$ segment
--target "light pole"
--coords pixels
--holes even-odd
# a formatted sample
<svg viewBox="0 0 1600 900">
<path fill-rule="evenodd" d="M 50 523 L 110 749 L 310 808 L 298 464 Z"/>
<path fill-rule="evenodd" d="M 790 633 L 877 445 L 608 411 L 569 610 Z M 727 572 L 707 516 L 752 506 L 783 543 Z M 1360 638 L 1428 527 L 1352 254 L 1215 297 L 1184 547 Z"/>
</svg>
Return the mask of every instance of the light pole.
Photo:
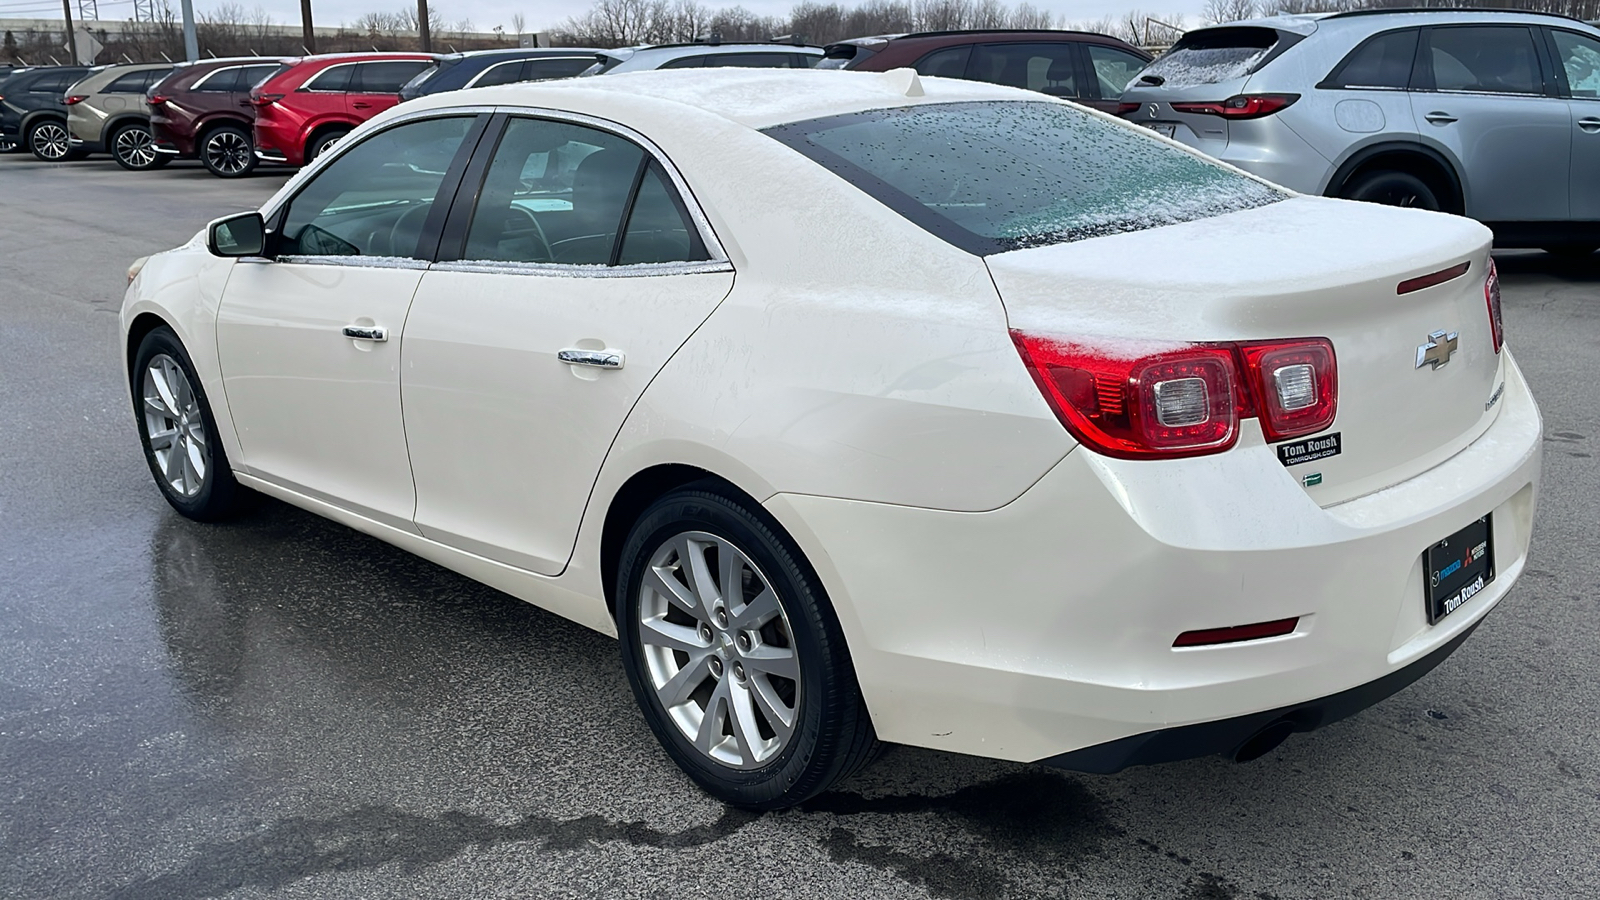
<svg viewBox="0 0 1600 900">
<path fill-rule="evenodd" d="M 182 0 L 181 7 L 184 44 L 186 59 L 191 62 L 199 60 L 199 51 L 196 32 L 192 0 Z"/>
<path fill-rule="evenodd" d="M 76 65 L 79 61 L 77 51 L 70 4 L 70 0 L 62 0 L 65 19 L 67 42 L 67 51 L 72 64 Z"/>
<path fill-rule="evenodd" d="M 429 25 L 429 15 L 427 0 L 418 0 L 418 28 L 421 52 L 432 52 L 431 37 Z"/>
<path fill-rule="evenodd" d="M 312 15 L 311 0 L 301 0 L 300 4 L 302 16 L 303 40 L 303 48 L 310 54 L 316 54 L 316 43 Z"/>
</svg>

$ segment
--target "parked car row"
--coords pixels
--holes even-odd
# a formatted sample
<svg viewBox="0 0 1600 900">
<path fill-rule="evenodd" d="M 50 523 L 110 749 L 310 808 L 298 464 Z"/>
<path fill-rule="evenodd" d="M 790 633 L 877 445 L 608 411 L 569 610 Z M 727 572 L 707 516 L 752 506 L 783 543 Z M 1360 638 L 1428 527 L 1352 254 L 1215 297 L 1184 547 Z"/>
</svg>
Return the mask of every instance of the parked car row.
<svg viewBox="0 0 1600 900">
<path fill-rule="evenodd" d="M 864 38 L 821 47 L 790 43 L 723 43 L 719 41 L 614 49 L 518 48 L 438 55 L 417 53 L 353 53 L 294 58 L 210 59 L 192 63 L 43 68 L 18 71 L 0 85 L 0 97 L 12 93 L 17 113 L 6 120 L 2 139 L 50 162 L 107 152 L 129 170 L 156 169 L 175 158 L 199 159 L 214 175 L 233 178 L 249 174 L 261 161 L 297 166 L 307 163 L 366 119 L 404 100 L 464 88 L 655 69 L 719 67 L 776 68 L 843 68 L 877 71 L 909 66 L 922 73 L 1028 88 L 1114 112 L 1122 86 L 1151 59 L 1144 51 L 1108 36 L 1064 31 L 963 31 Z"/>
</svg>

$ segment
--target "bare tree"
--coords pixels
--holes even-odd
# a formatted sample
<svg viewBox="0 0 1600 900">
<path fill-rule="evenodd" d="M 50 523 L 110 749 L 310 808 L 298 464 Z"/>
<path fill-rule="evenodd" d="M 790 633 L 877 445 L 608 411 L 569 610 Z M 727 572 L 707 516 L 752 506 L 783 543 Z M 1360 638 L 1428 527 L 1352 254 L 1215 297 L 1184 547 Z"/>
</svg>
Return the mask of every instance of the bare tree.
<svg viewBox="0 0 1600 900">
<path fill-rule="evenodd" d="M 1202 21 L 1209 24 L 1246 20 L 1256 16 L 1257 8 L 1255 0 L 1206 0 L 1201 15 Z"/>
</svg>

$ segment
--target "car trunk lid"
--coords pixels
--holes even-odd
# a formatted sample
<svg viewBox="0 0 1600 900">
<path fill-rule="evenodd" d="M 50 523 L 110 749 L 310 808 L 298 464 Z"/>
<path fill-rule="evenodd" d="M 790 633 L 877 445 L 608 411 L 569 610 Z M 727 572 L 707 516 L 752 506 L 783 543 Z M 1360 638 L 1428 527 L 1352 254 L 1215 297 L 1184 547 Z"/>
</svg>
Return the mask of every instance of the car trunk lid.
<svg viewBox="0 0 1600 900">
<path fill-rule="evenodd" d="M 1229 136 L 1228 121 L 1219 115 L 1174 110 L 1172 103 L 1217 103 L 1244 92 L 1251 75 L 1263 64 L 1304 36 L 1296 31 L 1253 25 L 1232 25 L 1195 30 L 1184 35 L 1171 49 L 1147 66 L 1123 93 L 1121 102 L 1141 104 L 1125 116 L 1130 120 L 1204 151 L 1216 153 L 1228 144 Z"/>
<path fill-rule="evenodd" d="M 1436 465 L 1478 437 L 1493 419 L 1501 375 L 1484 294 L 1490 233 L 1469 219 L 1319 198 L 1301 197 L 1193 222 L 993 255 L 986 258 L 1014 329 L 1066 342 L 1107 347 L 1321 337 L 1332 341 L 1337 359 L 1338 411 L 1332 426 L 1312 438 L 1340 434 L 1338 454 L 1286 466 L 1317 502 L 1328 505 L 1388 487 Z M 1418 364 L 1419 349 L 1440 331 L 1455 336 L 1455 350 L 1443 365 Z M 1402 283 L 1463 265 L 1467 271 L 1436 285 L 1401 291 Z M 1243 445 L 1261 442 L 1259 424 L 1246 421 Z"/>
</svg>

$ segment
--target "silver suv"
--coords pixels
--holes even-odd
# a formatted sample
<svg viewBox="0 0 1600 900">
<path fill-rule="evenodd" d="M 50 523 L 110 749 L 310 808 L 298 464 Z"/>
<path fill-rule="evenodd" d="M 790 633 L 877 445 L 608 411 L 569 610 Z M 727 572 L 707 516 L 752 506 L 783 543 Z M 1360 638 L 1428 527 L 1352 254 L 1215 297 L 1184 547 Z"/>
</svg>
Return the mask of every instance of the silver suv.
<svg viewBox="0 0 1600 900">
<path fill-rule="evenodd" d="M 1554 15 L 1475 10 L 1454 12 L 1380 11 L 1270 17 L 1191 31 L 1138 75 L 1122 95 L 1121 115 L 1250 172 L 1305 193 L 1448 211 L 1473 217 L 1493 227 L 1498 246 L 1534 246 L 1557 252 L 1591 252 L 1600 245 L 1600 30 L 1576 20 Z"/>
</svg>

